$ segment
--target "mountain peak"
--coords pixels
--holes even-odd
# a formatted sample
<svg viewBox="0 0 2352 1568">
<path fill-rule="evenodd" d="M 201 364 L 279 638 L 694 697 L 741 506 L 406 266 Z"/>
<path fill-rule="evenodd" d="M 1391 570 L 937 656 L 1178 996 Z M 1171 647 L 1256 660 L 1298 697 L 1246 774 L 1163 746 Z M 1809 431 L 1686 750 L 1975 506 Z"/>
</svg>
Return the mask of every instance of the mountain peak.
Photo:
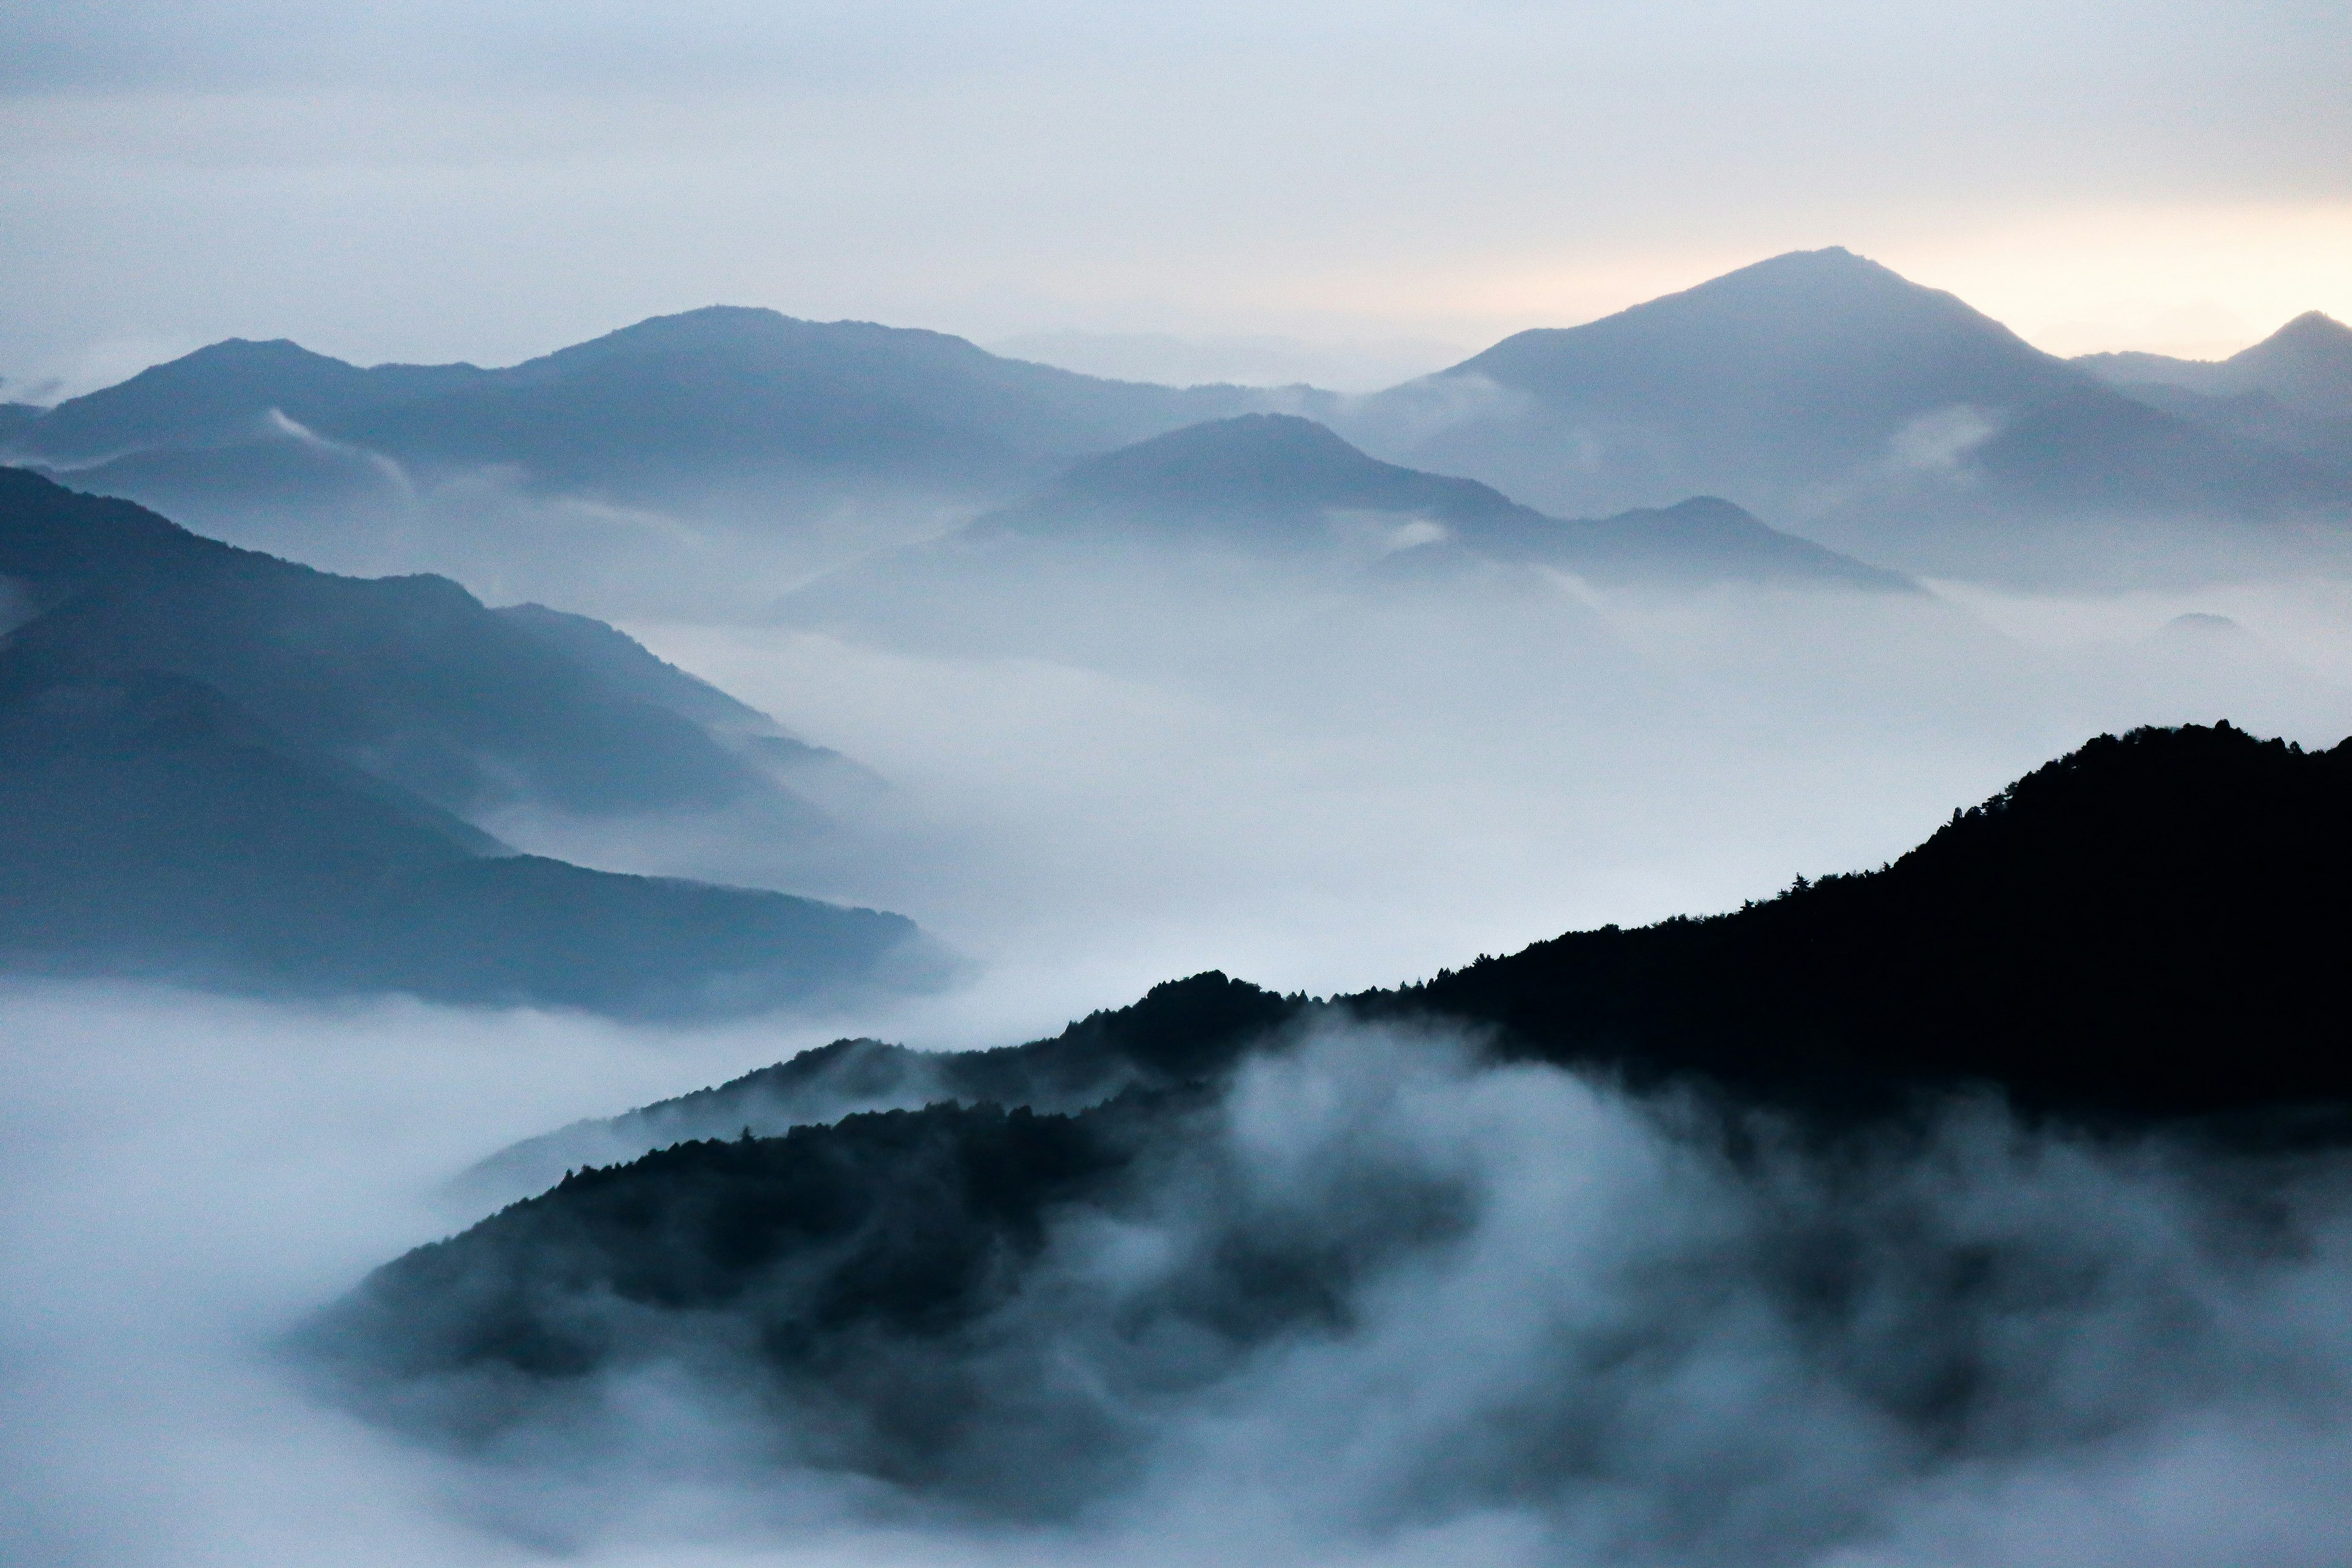
<svg viewBox="0 0 2352 1568">
<path fill-rule="evenodd" d="M 1545 395 L 1568 390 L 1564 383 L 1612 382 L 1636 403 L 1651 402 L 1654 391 L 1685 387 L 1694 374 L 1738 385 L 1742 398 L 1805 377 L 1832 384 L 1885 380 L 1926 358 L 1958 354 L 2013 368 L 2053 369 L 2040 353 L 1950 294 L 1912 282 L 1888 268 L 1840 247 L 1776 256 L 1577 327 L 1523 331 L 1441 375 L 1475 374 Z M 1605 385 L 1580 391 L 1612 399 Z"/>
<path fill-rule="evenodd" d="M 1066 477 L 1066 488 L 1095 495 L 1285 494 L 1320 488 L 1339 478 L 1354 478 L 1386 468 L 1319 423 L 1297 416 L 1255 413 L 1190 426 L 1079 464 Z"/>
<path fill-rule="evenodd" d="M 2289 342 L 2328 344 L 2333 346 L 2352 347 L 2352 328 L 2315 309 L 2302 313 L 2278 329 L 2266 342 Z"/>
</svg>

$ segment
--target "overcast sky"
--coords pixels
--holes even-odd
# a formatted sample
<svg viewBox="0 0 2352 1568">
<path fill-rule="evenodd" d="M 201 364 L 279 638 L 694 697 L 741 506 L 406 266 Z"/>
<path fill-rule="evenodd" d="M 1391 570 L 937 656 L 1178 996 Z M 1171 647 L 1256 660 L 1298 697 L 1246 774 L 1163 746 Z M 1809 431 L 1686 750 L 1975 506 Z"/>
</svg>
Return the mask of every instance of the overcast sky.
<svg viewBox="0 0 2352 1568">
<path fill-rule="evenodd" d="M 223 335 L 288 336 L 348 358 L 510 362 L 647 315 L 721 300 L 953 330 L 987 342 L 1080 332 L 1309 342 L 1361 365 L 1477 347 L 1521 326 L 1571 324 L 1780 250 L 1842 243 L 1966 298 L 2055 351 L 2125 346 L 2226 353 L 2309 307 L 2352 319 L 2352 13 L 2340 0 L 1988 0 L 1968 6 L 1881 0 L 1750 3 L 1171 4 L 645 3 L 451 0 L 365 7 L 289 0 L 56 0 L 0 16 L 0 396 L 61 377 L 72 391 Z"/>
</svg>

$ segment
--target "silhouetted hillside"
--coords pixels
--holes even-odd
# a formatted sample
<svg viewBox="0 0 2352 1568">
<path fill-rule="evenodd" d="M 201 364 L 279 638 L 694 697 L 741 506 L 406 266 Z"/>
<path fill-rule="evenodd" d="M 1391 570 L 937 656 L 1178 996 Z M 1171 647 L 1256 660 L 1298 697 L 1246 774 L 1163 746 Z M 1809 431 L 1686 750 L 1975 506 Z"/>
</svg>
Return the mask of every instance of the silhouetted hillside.
<svg viewBox="0 0 2352 1568">
<path fill-rule="evenodd" d="M 460 1181 L 463 1191 L 505 1198 L 541 1191 L 573 1166 L 628 1160 L 673 1142 L 732 1136 L 743 1129 L 764 1138 L 856 1112 L 919 1108 L 940 1100 L 1025 1106 L 1038 1110 L 1072 1111 L 1100 1103 L 1130 1088 L 1160 1089 L 1218 1078 L 1253 1045 L 1263 1043 L 1307 1009 L 1304 997 L 1285 997 L 1213 972 L 1160 984 L 1129 1007 L 1096 1012 L 1050 1038 L 991 1050 L 929 1053 L 870 1039 L 842 1039 L 719 1085 L 600 1121 L 587 1121 L 515 1145 L 478 1164 Z"/>
<path fill-rule="evenodd" d="M 1104 1198 L 1175 1106 L 1162 1099 L 1124 1100 L 1078 1119 L 990 1105 L 868 1113 L 780 1137 L 681 1143 L 625 1167 L 583 1171 L 451 1241 L 419 1249 L 383 1269 L 303 1336 L 309 1349 L 373 1412 L 439 1431 L 451 1425 L 489 1433 L 593 1373 L 686 1353 L 707 1324 L 739 1333 L 761 1401 L 799 1407 L 782 1426 L 789 1446 L 811 1460 L 919 1484 L 939 1482 L 989 1419 L 973 1369 L 961 1364 L 961 1334 L 1015 1293 L 1045 1243 L 1047 1216 L 1059 1205 Z M 611 1302 L 635 1324 L 619 1334 L 583 1289 Z"/>
<path fill-rule="evenodd" d="M 2189 1116 L 2303 1103 L 2352 1107 L 2352 1075 L 2334 978 L 2352 917 L 2352 746 L 2314 754 L 2226 727 L 2144 731 L 2099 740 L 2026 777 L 1883 870 L 1825 879 L 1729 915 L 1570 935 L 1358 1004 L 1377 1010 L 1420 1010 L 1499 1025 L 1515 1051 L 1620 1069 L 1645 1081 L 1688 1073 L 1787 1103 L 1875 1105 L 1909 1088 L 1977 1081 L 2000 1086 L 2025 1103 L 2092 1115 Z"/>
<path fill-rule="evenodd" d="M 873 1041 L 849 1041 L 606 1126 L 615 1146 L 744 1115 L 733 1140 L 682 1142 L 625 1164 L 569 1173 L 550 1191 L 384 1267 L 305 1331 L 304 1347 L 360 1409 L 440 1437 L 486 1436 L 551 1415 L 592 1420 L 614 1375 L 657 1366 L 746 1391 L 788 1456 L 1021 1514 L 1065 1511 L 1125 1476 L 1142 1442 L 1117 1412 L 1221 1378 L 1270 1340 L 1344 1334 L 1365 1281 L 1463 1233 L 1474 1197 L 1377 1142 L 1350 1193 L 1293 1198 L 1272 1112 L 1346 1121 L 1357 1109 L 1317 1096 L 1223 1104 L 1229 1075 L 1253 1051 L 1290 1052 L 1321 1026 L 1404 1020 L 1461 1030 L 1496 1058 L 1537 1058 L 1655 1084 L 1704 1084 L 1734 1121 L 1759 1103 L 1797 1112 L 1821 1130 L 1878 1128 L 1930 1093 L 1990 1085 L 2030 1108 L 2128 1129 L 2180 1117 L 2260 1144 L 2352 1133 L 2352 1072 L 2341 1021 L 2352 745 L 2313 755 L 2221 726 L 2108 736 L 2029 775 L 1884 869 L 1823 879 L 1724 916 L 1572 934 L 1417 985 L 1307 1005 L 1204 975 L 1029 1047 L 917 1061 Z M 1914 1367 L 1856 1390 L 1880 1418 L 1922 1435 L 1961 1435 L 1990 1392 L 1979 1293 L 1952 1281 L 2021 1265 L 1997 1243 L 1925 1241 L 1895 1226 L 1843 1235 L 1817 1217 L 1793 1217 L 1757 1302 L 1813 1330 L 1906 1301 L 1895 1332 L 1925 1347 Z M 919 1068 L 940 1101 L 755 1136 L 753 1117 L 832 1114 L 845 1097 L 904 1094 Z M 974 1090 L 1065 1100 L 1067 1084 L 1126 1080 L 1119 1097 L 1069 1115 L 950 1102 Z M 1884 1300 L 1851 1289 L 1856 1246 L 1917 1255 L 1916 1286 Z M 1255 1188 L 1231 1174 L 1237 1146 L 1274 1162 Z M 578 1128 L 508 1158 L 544 1157 Z"/>
</svg>

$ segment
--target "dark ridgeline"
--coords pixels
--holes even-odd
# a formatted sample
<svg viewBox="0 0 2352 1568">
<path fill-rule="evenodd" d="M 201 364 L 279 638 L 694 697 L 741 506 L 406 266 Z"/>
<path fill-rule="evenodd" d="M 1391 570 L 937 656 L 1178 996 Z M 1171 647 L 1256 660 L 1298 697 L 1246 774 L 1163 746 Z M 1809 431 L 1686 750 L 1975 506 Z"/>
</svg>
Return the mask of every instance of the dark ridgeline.
<svg viewBox="0 0 2352 1568">
<path fill-rule="evenodd" d="M 604 1126 L 607 1149 L 698 1139 L 576 1175 L 457 1237 L 387 1265 L 305 1332 L 305 1345 L 362 1408 L 432 1431 L 488 1433 L 594 1393 L 589 1374 L 671 1361 L 755 1381 L 794 1456 L 1025 1512 L 1071 1507 L 1134 1450 L 1111 1412 L 1212 1375 L 1268 1336 L 1344 1325 L 1350 1285 L 1369 1269 L 1457 1229 L 1462 1195 L 1423 1186 L 1365 1194 L 1366 1231 L 1303 1235 L 1217 1206 L 1210 1124 L 1223 1081 L 1254 1052 L 1281 1052 L 1318 1023 L 1389 1022 L 1464 1032 L 1493 1059 L 1536 1058 L 1622 1079 L 1637 1090 L 1684 1085 L 1741 1127 L 1757 1108 L 1864 1149 L 1948 1094 L 1990 1087 L 2029 1114 L 2126 1134 L 2164 1126 L 2255 1150 L 2343 1140 L 2352 1089 L 2341 995 L 2352 857 L 2352 742 L 2315 754 L 2219 725 L 2105 737 L 2026 777 L 1883 869 L 1822 879 L 1727 915 L 1571 934 L 1419 984 L 1315 1004 L 1203 974 L 1032 1046 L 918 1061 L 872 1042 L 852 1040 Z M 1041 1238 L 1055 1223 L 1105 1224 L 1181 1194 L 1208 1237 L 1169 1288 L 1098 1323 L 1080 1281 L 1035 1274 Z M 1164 1333 L 1188 1352 L 1114 1400 L 1054 1380 L 1056 1349 L 1151 1345 Z M 1948 1420 L 1979 1394 L 1964 1347 L 1937 1389 L 1880 1391 L 1899 1419 Z M 584 1126 L 509 1152 L 520 1166 L 583 1143 Z M 855 1110 L 911 1091 L 927 1108 Z M 787 1119 L 844 1116 L 761 1138 Z M 1922 1312 L 1961 1311 L 1927 1289 Z M 1038 1458 L 1087 1455 L 1075 1473 Z"/>
<path fill-rule="evenodd" d="M 1021 1046 L 949 1053 L 917 1050 L 868 1038 L 839 1040 L 722 1084 L 602 1121 L 586 1121 L 501 1151 L 461 1177 L 459 1190 L 496 1200 L 541 1191 L 573 1166 L 631 1159 L 650 1149 L 748 1130 L 763 1138 L 866 1110 L 917 1110 L 937 1101 L 1025 1106 L 1041 1111 L 1076 1112 L 1130 1089 L 1164 1089 L 1219 1078 L 1245 1046 L 1273 1034 L 1309 1007 L 1303 996 L 1282 996 L 1212 972 L 1160 984 L 1129 1007 L 1096 1012 L 1050 1038 Z"/>
<path fill-rule="evenodd" d="M 465 815 L 519 805 L 606 817 L 754 807 L 780 826 L 814 832 L 822 820 L 705 720 L 717 715 L 780 736 L 772 722 L 643 653 L 635 664 L 611 645 L 620 634 L 489 611 L 446 579 L 343 579 L 197 537 L 130 503 L 82 496 L 21 470 L 0 469 L 0 573 L 11 605 L 0 650 L 0 963 L 47 972 L 141 975 L 268 992 L 403 991 L 454 1000 L 557 1004 L 663 1016 L 814 1002 L 882 982 L 916 935 L 904 919 L 756 890 L 610 874 L 506 852 Z M 566 654 L 562 643 L 590 635 L 629 678 Z"/>
<path fill-rule="evenodd" d="M 2085 1118 L 2175 1118 L 2297 1107 L 2352 1108 L 2352 1049 L 2340 990 L 2352 921 L 2352 742 L 2315 754 L 2221 725 L 2105 736 L 2027 776 L 1882 870 L 1822 879 L 1735 913 L 1626 931 L 1580 931 L 1360 1003 L 1371 1013 L 1429 1012 L 1496 1025 L 1509 1052 L 1612 1068 L 1642 1082 L 1697 1074 L 1747 1097 L 1828 1110 L 1882 1109 L 1913 1089 L 1978 1081 L 2000 1087 L 2023 1106 Z"/>
</svg>

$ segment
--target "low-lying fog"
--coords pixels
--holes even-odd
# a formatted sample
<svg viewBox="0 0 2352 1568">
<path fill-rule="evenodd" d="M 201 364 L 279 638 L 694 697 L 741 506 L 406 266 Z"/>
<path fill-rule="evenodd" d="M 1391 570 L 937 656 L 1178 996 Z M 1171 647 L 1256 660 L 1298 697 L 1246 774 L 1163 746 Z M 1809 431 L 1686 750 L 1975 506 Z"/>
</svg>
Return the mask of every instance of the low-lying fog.
<svg viewBox="0 0 2352 1568">
<path fill-rule="evenodd" d="M 459 1458 L 399 1443 L 307 1401 L 269 1352 L 275 1336 L 369 1266 L 454 1224 L 434 1194 L 454 1164 L 520 1132 L 719 1071 L 764 1039 L 646 1036 L 571 1021 L 384 1006 L 323 1012 L 62 984 L 8 994 L 15 1091 L 1 1124 L 5 1466 L 0 1555 L 26 1563 L 153 1565 L 793 1564 L 1685 1563 L 1885 1568 L 1941 1563 L 2321 1568 L 2352 1550 L 2339 1489 L 2352 1450 L 2352 1345 L 2340 1308 L 2352 1278 L 2352 1194 L 2339 1161 L 2238 1168 L 2162 1144 L 2109 1147 L 2020 1131 L 1990 1106 L 1958 1106 L 1927 1144 L 1835 1175 L 1784 1152 L 1739 1171 L 1675 1125 L 1548 1068 L 1465 1072 L 1438 1042 L 1337 1035 L 1248 1074 L 1191 1175 L 1118 1230 L 1064 1226 L 1044 1277 L 990 1341 L 1011 1370 L 1057 1365 L 1050 1399 L 1089 1399 L 1143 1442 L 1128 1474 L 1062 1524 L 1020 1525 L 751 1457 L 725 1394 L 656 1379 L 611 1388 L 608 1424 Z M 1180 1369 L 1184 1342 L 1104 1331 L 1219 1226 L 1243 1223 L 1370 1241 L 1343 1331 L 1283 1336 L 1203 1381 Z M 1453 1195 L 1456 1220 L 1436 1242 L 1398 1247 L 1381 1205 L 1418 1193 Z M 1013 1415 L 997 1454 L 1049 1491 L 1052 1433 Z M 1849 1274 L 1840 1310 L 1811 1310 L 1805 1247 Z M 1968 1369 L 1965 1424 L 1942 1419 L 1953 1366 Z"/>
<path fill-rule="evenodd" d="M 1601 598 L 1560 584 L 1466 599 L 1341 600 L 1277 625 L 1221 621 L 1217 604 L 1137 606 L 1150 658 L 1027 657 L 767 626 L 632 623 L 648 646 L 888 779 L 837 850 L 790 866 L 799 889 L 907 912 L 976 962 L 966 989 L 861 1016 L 663 1034 L 564 1017 L 381 1005 L 321 1010 L 77 984 L 16 984 L 4 994 L 12 1091 L 0 1111 L 3 1558 L 71 1564 L 478 1564 L 564 1555 L 594 1563 L 1353 1562 L 1722 1561 L 1787 1509 L 1793 1562 L 2322 1564 L 2347 1552 L 2338 1495 L 2352 1432 L 2343 1182 L 2303 1172 L 2296 1246 L 2256 1258 L 2213 1247 L 2176 1162 L 2014 1139 L 1996 1116 L 1958 1122 L 1911 1196 L 1952 1237 L 2013 1222 L 2120 1289 L 2154 1280 L 2189 1317 L 2156 1324 L 2099 1290 L 2063 1354 L 2082 1429 L 1938 1464 L 1884 1451 L 1834 1386 L 1839 1345 L 1802 1345 L 1735 1300 L 1694 1327 L 1689 1358 L 1628 1385 L 1598 1491 L 1462 1487 L 1444 1507 L 1382 1514 L 1383 1449 L 1527 1416 L 1494 1392 L 1538 1353 L 1577 1355 L 1652 1297 L 1578 1302 L 1577 1268 L 1628 1279 L 1763 1229 L 1746 1190 L 1646 1119 L 1554 1073 L 1495 1084 L 1415 1067 L 1369 1084 L 1327 1058 L 1327 1080 L 1260 1084 L 1266 1190 L 1344 1168 L 1360 1134 L 1417 1162 L 1472 1161 L 1491 1200 L 1467 1248 L 1390 1282 L 1359 1342 L 1282 1349 L 1215 1397 L 1168 1413 L 1168 1445 L 1143 1489 L 1077 1530 L 1039 1535 L 872 1512 L 830 1482 L 695 1465 L 696 1425 L 639 1478 L 583 1490 L 558 1462 L 482 1468 L 409 1448 L 305 1401 L 266 1353 L 272 1338 L 380 1261 L 479 1217 L 446 1207 L 446 1179 L 511 1140 L 719 1080 L 838 1033 L 942 1047 L 1009 1043 L 1206 966 L 1317 994 L 1399 980 L 1578 926 L 1733 907 L 1804 876 L 1878 864 L 2019 774 L 2105 729 L 2220 718 L 2321 746 L 2352 732 L 2352 584 L 2250 584 L 2165 595 L 2042 600 L 1944 584 L 1934 599 L 1722 592 L 1685 600 Z M 541 824 L 547 845 L 593 861 L 758 879 L 790 856 L 691 835 L 620 843 Z M 2257 1377 L 2227 1369 L 2238 1334 L 2281 1349 Z"/>
<path fill-rule="evenodd" d="M 777 628 L 632 623 L 628 628 L 658 651 L 879 772 L 894 788 L 875 805 L 870 848 L 818 872 L 814 891 L 904 911 L 983 963 L 981 989 L 1003 999 L 1008 1038 L 1135 995 L 1153 981 L 1211 967 L 1316 994 L 1400 981 L 1571 928 L 1731 908 L 1809 875 L 1874 866 L 1915 845 L 1952 813 L 2104 730 L 2216 719 L 2323 747 L 2352 734 L 2352 584 L 2312 582 L 2091 599 L 2028 598 L 1941 584 L 1936 598 L 1741 589 L 1650 600 L 1555 587 L 1334 605 L 1271 626 L 1211 601 L 1126 613 L 1148 656 L 1042 658 L 909 650 L 920 637 L 859 639 Z M 635 869 L 623 847 L 569 839 L 556 847 Z"/>
</svg>

